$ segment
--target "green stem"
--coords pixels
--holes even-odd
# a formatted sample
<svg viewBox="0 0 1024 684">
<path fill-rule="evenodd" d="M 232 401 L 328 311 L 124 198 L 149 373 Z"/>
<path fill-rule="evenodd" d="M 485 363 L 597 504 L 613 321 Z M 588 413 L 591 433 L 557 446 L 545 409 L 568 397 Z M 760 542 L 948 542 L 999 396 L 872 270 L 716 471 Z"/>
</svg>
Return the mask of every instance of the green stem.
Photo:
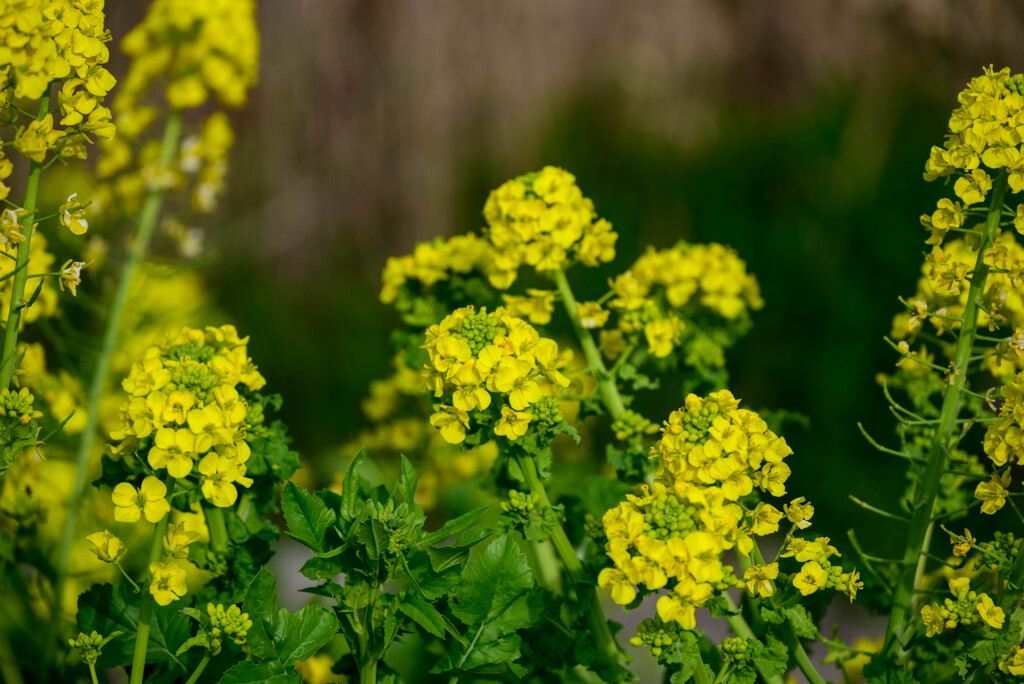
<svg viewBox="0 0 1024 684">
<path fill-rule="evenodd" d="M 931 442 L 926 469 L 918 488 L 905 547 L 904 566 L 894 590 L 892 607 L 887 629 L 885 651 L 890 652 L 899 646 L 897 636 L 903 633 L 913 614 L 914 595 L 928 559 L 923 555 L 931 535 L 934 507 L 941 479 L 947 466 L 947 451 L 954 432 L 960 407 L 960 393 L 965 384 L 967 368 L 977 333 L 978 313 L 989 269 L 984 259 L 985 252 L 992 244 L 999 227 L 1000 209 L 1008 185 L 1005 171 L 995 180 L 984 230 L 979 242 L 977 258 L 963 315 L 963 322 L 956 346 L 947 386 L 941 407 L 939 422 Z"/>
<path fill-rule="evenodd" d="M 228 539 L 226 527 L 222 509 L 214 506 L 203 505 L 203 509 L 210 537 L 210 545 L 211 549 L 219 553 L 223 553 L 227 551 L 227 545 Z"/>
<path fill-rule="evenodd" d="M 12 293 L 0 356 L 2 360 L 0 367 L 0 388 L 9 388 L 14 374 L 15 356 L 23 306 L 24 293 L 27 280 L 27 268 L 30 251 L 42 165 L 32 160 L 30 164 L 23 207 L 26 213 L 22 220 L 24 240 L 17 248 L 16 270 L 12 283 Z M 48 111 L 50 99 L 50 87 L 47 87 L 39 102 L 39 119 Z"/>
<path fill-rule="evenodd" d="M 610 662 L 621 663 L 622 655 L 611 633 L 592 584 L 588 583 L 583 566 L 562 526 L 558 524 L 551 536 L 551 540 L 566 572 L 573 584 L 578 601 L 586 608 L 585 618 L 590 633 L 595 640 L 598 647 Z M 531 456 L 523 455 L 516 458 L 531 493 L 537 496 L 542 506 L 551 507 L 551 501 L 541 480 L 534 460 Z"/>
<path fill-rule="evenodd" d="M 86 411 L 86 423 L 79 442 L 76 459 L 76 473 L 68 509 L 67 520 L 58 554 L 56 570 L 56 595 L 60 597 L 67 572 L 72 541 L 75 536 L 78 518 L 77 513 L 84 491 L 86 476 L 98 425 L 98 405 L 105 389 L 110 360 L 116 350 L 123 312 L 134 277 L 147 251 L 149 242 L 157 224 L 165 190 L 154 188 L 148 192 L 140 217 L 138 231 L 134 238 L 111 304 L 103 336 L 102 346 L 91 379 Z M 169 164 L 173 159 L 182 126 L 182 117 L 180 111 L 174 111 L 169 116 L 165 127 L 159 162 L 162 166 Z"/>
<path fill-rule="evenodd" d="M 706 667 L 700 654 L 699 649 L 697 649 L 696 652 L 697 661 L 693 678 L 695 684 L 711 684 L 711 681 L 708 676 Z M 715 683 L 718 684 L 721 674 L 719 672 L 719 677 L 716 677 Z"/>
<path fill-rule="evenodd" d="M 376 684 L 377 678 L 376 674 L 377 666 L 377 660 L 372 659 L 360 666 L 359 673 L 359 678 L 360 684 Z"/>
<path fill-rule="evenodd" d="M 210 655 L 208 651 L 203 657 L 192 674 L 186 682 L 186 684 L 195 684 L 206 667 L 210 660 Z"/>
<path fill-rule="evenodd" d="M 142 594 L 140 601 L 140 611 L 132 662 L 130 684 L 142 684 L 145 667 L 153 604 L 153 594 L 147 589 Z M 169 511 L 156 524 L 150 550 L 148 567 L 157 562 L 162 558 L 163 540 L 168 525 Z M 168 474 L 166 481 L 168 499 L 172 494 L 177 480 Z"/>
<path fill-rule="evenodd" d="M 90 662 L 89 661 L 88 665 L 90 673 L 92 684 L 99 684 L 99 683 L 94 663 Z"/>
<path fill-rule="evenodd" d="M 557 268 L 553 273 L 561 298 L 564 307 L 580 343 L 588 364 L 593 370 L 603 402 L 610 416 L 614 419 L 618 418 L 625 410 L 625 405 L 617 387 L 614 376 L 607 371 L 600 352 L 589 330 L 583 327 L 581 323 L 576 300 L 564 271 Z"/>
<path fill-rule="evenodd" d="M 1002 608 L 1005 614 L 1009 615 L 1020 598 L 1020 590 L 1024 583 L 1024 544 L 1022 544 L 1019 552 L 1015 560 L 1007 581 L 1006 592 L 1000 602 Z M 1001 585 L 1000 589 L 1001 593 L 1003 589 Z"/>
</svg>

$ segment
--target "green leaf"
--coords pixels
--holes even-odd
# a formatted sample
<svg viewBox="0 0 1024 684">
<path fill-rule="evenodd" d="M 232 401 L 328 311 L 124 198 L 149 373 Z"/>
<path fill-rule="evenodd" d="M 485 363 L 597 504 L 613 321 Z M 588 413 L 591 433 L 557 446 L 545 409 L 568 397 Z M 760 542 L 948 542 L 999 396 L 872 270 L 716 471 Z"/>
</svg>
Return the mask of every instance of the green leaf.
<svg viewBox="0 0 1024 684">
<path fill-rule="evenodd" d="M 521 597 L 533 587 L 534 581 L 526 556 L 511 536 L 505 535 L 495 539 L 480 553 L 468 563 L 462 578 L 452 592 L 458 601 L 451 611 L 468 627 L 497 620 Z"/>
<path fill-rule="evenodd" d="M 702 665 L 697 637 L 691 630 L 682 633 L 680 640 L 671 645 L 671 647 L 663 652 L 658 661 L 664 665 L 672 665 L 674 672 L 670 680 L 673 684 L 686 682 L 690 680 L 696 672 L 696 668 Z"/>
<path fill-rule="evenodd" d="M 473 510 L 443 524 L 439 529 L 434 532 L 423 534 L 420 539 L 417 545 L 421 548 L 434 545 L 449 538 L 454 535 L 462 533 L 471 527 L 490 509 L 487 505 Z"/>
<path fill-rule="evenodd" d="M 280 661 L 272 660 L 267 660 L 260 663 L 246 662 L 241 662 L 228 669 L 219 681 L 220 684 L 301 684 L 302 676 L 289 667 L 285 667 Z"/>
<path fill-rule="evenodd" d="M 244 602 L 244 610 L 253 618 L 253 626 L 249 631 L 247 640 L 254 655 L 264 659 L 277 659 L 287 667 L 313 655 L 334 636 L 338 629 L 338 620 L 333 612 L 322 606 L 311 604 L 294 613 L 277 607 L 276 590 L 276 578 L 264 569 L 261 569 L 251 584 Z"/>
<path fill-rule="evenodd" d="M 815 624 L 804 606 L 798 604 L 790 607 L 786 610 L 786 614 L 798 637 L 805 639 L 815 639 L 817 634 L 817 629 Z"/>
<path fill-rule="evenodd" d="M 396 485 L 397 492 L 407 504 L 408 503 L 411 507 L 414 503 L 414 499 L 418 478 L 418 474 L 415 468 L 404 454 L 401 457 L 401 470 Z"/>
<path fill-rule="evenodd" d="M 414 589 L 408 591 L 406 596 L 399 605 L 399 610 L 421 626 L 429 633 L 439 638 L 444 638 L 445 625 L 442 615 Z"/>
<path fill-rule="evenodd" d="M 281 493 L 281 503 L 284 515 L 288 524 L 288 535 L 315 552 L 322 553 L 326 551 L 326 533 L 336 521 L 336 515 L 322 500 L 289 481 Z"/>
<path fill-rule="evenodd" d="M 362 508 L 359 498 L 360 489 L 365 486 L 365 480 L 355 471 L 365 458 L 365 447 L 360 449 L 349 465 L 343 482 L 340 513 L 341 517 L 347 520 L 353 520 Z"/>
</svg>

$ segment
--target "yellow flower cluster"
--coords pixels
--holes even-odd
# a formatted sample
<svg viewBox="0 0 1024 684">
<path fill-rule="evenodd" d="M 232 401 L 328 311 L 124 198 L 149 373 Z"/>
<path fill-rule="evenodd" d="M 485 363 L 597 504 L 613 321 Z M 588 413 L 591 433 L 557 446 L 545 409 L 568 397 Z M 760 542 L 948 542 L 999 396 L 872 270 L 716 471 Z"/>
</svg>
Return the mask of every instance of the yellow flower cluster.
<svg viewBox="0 0 1024 684">
<path fill-rule="evenodd" d="M 232 506 L 237 498 L 236 485 L 251 486 L 252 480 L 244 475 L 250 450 L 246 441 L 247 403 L 238 390 L 239 384 L 252 391 L 260 389 L 266 382 L 247 355 L 247 338 L 240 338 L 232 325 L 202 331 L 186 328 L 160 345 L 152 347 L 132 367 L 122 384 L 130 399 L 121 409 L 122 426 L 110 435 L 118 444 L 112 451 L 125 457 L 146 449 L 148 466 L 156 471 L 165 470 L 170 477 L 180 479 L 196 474 L 204 497 L 218 507 Z M 117 486 L 135 489 L 127 482 Z"/>
<path fill-rule="evenodd" d="M 933 146 L 923 176 L 928 182 L 941 177 L 957 176 L 953 190 L 960 202 L 944 198 L 939 203 L 934 214 L 922 216 L 922 223 L 931 232 L 927 244 L 940 245 L 949 230 L 961 228 L 966 220 L 966 210 L 973 205 L 984 202 L 993 185 L 993 174 L 1005 171 L 1010 189 L 1014 194 L 1024 189 L 1024 160 L 1021 153 L 1022 134 L 1024 130 L 1024 75 L 1011 73 L 1009 67 L 996 72 L 990 67 L 981 75 L 974 78 L 958 96 L 960 106 L 954 110 L 949 121 L 949 131 L 943 146 Z"/>
<path fill-rule="evenodd" d="M 955 319 L 963 316 L 970 287 L 963 282 L 970 276 L 978 252 L 964 239 L 955 239 L 933 248 L 924 265 L 914 296 L 907 301 L 913 308 L 894 317 L 891 335 L 896 339 L 911 339 L 928 324 L 941 337 L 948 330 L 959 330 L 961 323 Z M 978 314 L 978 327 L 993 332 L 1000 329 L 1024 328 L 1024 289 L 1020 286 L 1024 270 L 1024 249 L 1010 232 L 1002 232 L 995 240 L 993 246 L 986 251 L 984 259 L 990 269 Z M 1024 331 L 998 348 L 999 353 L 981 360 L 981 367 L 1001 380 L 1024 367 Z"/>
<path fill-rule="evenodd" d="M 983 443 L 985 452 L 996 467 L 1001 467 L 1013 462 L 1024 466 L 1024 373 L 1019 373 L 1001 388 L 1002 402 L 998 417 L 988 426 Z"/>
<path fill-rule="evenodd" d="M 255 19 L 256 3 L 252 0 L 154 0 L 143 22 L 125 36 L 121 49 L 133 60 L 117 99 L 138 102 L 155 82 L 167 78 L 166 98 L 172 109 L 198 108 L 206 102 L 211 92 L 226 106 L 237 107 L 245 104 L 247 92 L 258 81 L 259 35 Z"/>
<path fill-rule="evenodd" d="M 616 340 L 643 333 L 649 352 L 659 358 L 667 357 L 678 347 L 688 308 L 699 307 L 729 322 L 741 320 L 751 311 L 759 310 L 764 304 L 756 277 L 747 272 L 745 263 L 733 249 L 717 243 L 703 244 L 689 244 L 681 242 L 673 248 L 662 250 L 651 248 L 633 264 L 631 268 L 611 281 L 613 296 L 608 307 L 618 313 L 617 330 L 602 331 L 602 345 L 609 356 L 617 356 Z M 595 321 L 595 325 L 586 327 L 601 327 L 605 324 Z M 598 312 L 587 310 L 592 316 Z"/>
<path fill-rule="evenodd" d="M 683 409 L 673 412 L 664 427 L 662 439 L 652 447 L 651 454 L 660 457 L 654 489 L 640 497 L 633 496 L 605 515 L 606 551 L 616 567 L 603 570 L 598 583 L 612 590 L 613 599 L 624 605 L 635 598 L 634 585 L 644 584 L 648 589 L 658 589 L 674 578 L 674 587 L 657 602 L 660 618 L 680 622 L 686 629 L 693 629 L 695 608 L 705 604 L 718 590 L 745 584 L 720 562 L 721 553 L 734 548 L 748 556 L 754 546 L 750 535 L 762 536 L 776 532 L 785 514 L 764 501 L 748 510 L 737 501 L 757 488 L 777 496 L 783 496 L 790 469 L 783 461 L 792 452 L 784 440 L 770 431 L 758 414 L 741 408 L 731 393 L 724 390 L 703 398 L 690 394 Z M 764 596 L 779 571 L 767 565 L 744 579 Z M 802 509 L 793 514 L 809 518 Z"/>
<path fill-rule="evenodd" d="M 572 174 L 560 168 L 548 166 L 539 171 L 527 174 L 508 181 L 490 193 L 484 207 L 484 217 L 487 223 L 487 237 L 495 249 L 492 253 L 492 269 L 489 275 L 491 284 L 498 289 L 506 289 L 516 280 L 519 267 L 525 263 L 542 273 L 566 268 L 574 259 L 590 267 L 614 260 L 617 236 L 608 220 L 598 219 L 592 201 L 584 197 Z"/>
<path fill-rule="evenodd" d="M 131 61 L 113 105 L 122 135 L 105 146 L 96 170 L 103 179 L 120 174 L 113 182 L 98 189 L 94 202 L 103 210 L 122 205 L 129 212 L 137 210 L 147 189 L 180 189 L 190 185 L 193 210 L 202 213 L 213 212 L 224 189 L 228 153 L 235 139 L 227 115 L 214 110 L 201 125 L 199 132 L 182 139 L 174 165 L 169 167 L 159 164 L 161 143 L 157 137 L 146 138 L 146 133 L 158 116 L 158 109 L 146 100 L 154 85 L 166 83 L 165 98 L 172 110 L 197 108 L 205 104 L 212 93 L 223 106 L 238 107 L 245 103 L 248 91 L 258 80 L 259 37 L 255 17 L 256 6 L 254 0 L 212 0 L 206 3 L 189 0 L 156 0 L 143 21 L 123 39 L 122 48 Z"/>
<path fill-rule="evenodd" d="M 690 482 L 719 489 L 726 500 L 735 501 L 752 492 L 755 487 L 776 497 L 786 494 L 785 483 L 792 471 L 783 460 L 793 452 L 784 439 L 771 431 L 756 412 L 739 408 L 739 401 L 726 389 L 702 398 L 692 394 L 686 396 L 684 408 L 673 412 L 664 426 L 662 439 L 652 447 L 652 455 L 659 457 L 657 479 L 670 486 L 675 482 Z M 741 545 L 741 550 L 749 551 L 749 545 Z M 770 529 L 759 534 L 767 534 L 776 530 Z M 783 515 L 776 511 L 779 520 Z"/>
<path fill-rule="evenodd" d="M 847 595 L 852 603 L 858 591 L 864 587 L 857 571 L 845 572 L 841 566 L 830 561 L 831 557 L 840 555 L 836 549 L 830 545 L 828 537 L 818 537 L 813 542 L 797 537 L 789 537 L 785 549 L 779 556 L 783 558 L 791 557 L 803 564 L 799 573 L 792 578 L 793 585 L 804 597 L 826 588 L 834 589 Z"/>
<path fill-rule="evenodd" d="M 557 411 L 557 396 L 570 382 L 560 371 L 570 360 L 570 353 L 560 353 L 557 343 L 541 336 L 530 324 L 509 314 L 501 308 L 489 313 L 484 309 L 466 307 L 457 310 L 427 330 L 424 348 L 430 357 L 424 371 L 427 384 L 437 398 L 444 397 L 446 401 L 438 405 L 430 420 L 448 443 L 457 444 L 465 439 L 471 412 L 490 410 L 497 418 L 493 428 L 494 434 L 513 440 L 525 435 L 532 421 L 542 422 L 554 412 L 547 399 L 553 400 Z M 500 404 L 492 404 L 492 394 L 500 396 Z"/>
<path fill-rule="evenodd" d="M 657 480 L 649 491 L 645 486 L 641 496 L 628 495 L 627 500 L 604 514 L 603 523 L 607 537 L 606 552 L 615 566 L 601 571 L 598 578 L 599 587 L 610 589 L 613 600 L 623 606 L 632 603 L 637 596 L 636 586 L 643 585 L 648 590 L 669 589 L 657 602 L 658 615 L 665 622 L 679 622 L 685 630 L 695 628 L 695 609 L 706 604 L 718 592 L 743 584 L 732 573 L 732 568 L 721 563 L 721 553 L 734 547 L 744 515 L 739 505 L 728 500 L 719 489 L 705 488 L 679 480 L 670 488 Z"/>
<path fill-rule="evenodd" d="M 1005 615 L 1001 607 L 995 605 L 991 597 L 985 593 L 979 593 L 970 589 L 970 579 L 966 577 L 951 578 L 948 583 L 952 598 L 946 597 L 942 604 L 934 602 L 921 608 L 921 615 L 928 637 L 936 636 L 946 629 L 954 629 L 960 625 L 970 626 L 976 624 L 983 623 L 995 629 L 1001 629 L 1005 620 Z"/>
<path fill-rule="evenodd" d="M 441 238 L 417 244 L 412 254 L 399 257 L 388 257 L 382 276 L 381 303 L 393 304 L 404 286 L 415 281 L 423 288 L 429 288 L 439 282 L 445 281 L 455 274 L 466 274 L 476 271 L 487 273 L 490 267 L 493 249 L 488 242 L 472 233 L 468 233 L 445 240 Z"/>
<path fill-rule="evenodd" d="M 84 157 L 88 133 L 107 140 L 115 135 L 110 111 L 100 104 L 116 82 L 103 65 L 109 60 L 107 44 L 111 37 L 104 27 L 103 1 L 77 2 L 70 0 L 19 0 L 0 4 L 0 120 L 13 123 L 18 118 L 14 103 L 15 99 L 40 100 L 55 80 L 64 80 L 58 99 L 62 117 L 58 123 L 67 127 L 63 130 L 54 127 L 54 115 L 49 112 L 18 129 L 13 144 L 21 154 L 38 163 L 43 162 L 48 151 L 55 150 L 63 157 Z M 5 197 L 9 190 L 2 182 L 11 172 L 10 162 L 0 152 L 0 197 Z"/>
</svg>

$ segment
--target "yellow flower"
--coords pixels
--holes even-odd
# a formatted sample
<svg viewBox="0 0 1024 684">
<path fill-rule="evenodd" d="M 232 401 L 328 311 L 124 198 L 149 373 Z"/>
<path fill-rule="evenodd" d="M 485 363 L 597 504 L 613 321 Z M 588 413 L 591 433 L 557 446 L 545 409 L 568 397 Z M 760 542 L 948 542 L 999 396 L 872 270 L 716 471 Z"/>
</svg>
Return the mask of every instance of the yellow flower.
<svg viewBox="0 0 1024 684">
<path fill-rule="evenodd" d="M 77 193 L 73 193 L 68 198 L 67 202 L 62 205 L 59 209 L 59 218 L 61 225 L 66 226 L 74 235 L 82 235 L 88 231 L 88 223 L 85 217 L 85 209 L 77 199 Z"/>
<path fill-rule="evenodd" d="M 630 605 L 635 599 L 637 594 L 636 590 L 626 577 L 624 573 L 613 568 L 605 568 L 600 573 L 598 577 L 598 586 L 605 589 L 610 589 L 612 598 L 618 605 Z"/>
<path fill-rule="evenodd" d="M 334 659 L 326 654 L 319 654 L 302 661 L 296 662 L 294 667 L 296 671 L 302 675 L 302 681 L 306 684 L 327 684 L 333 682 L 340 682 L 347 681 L 344 676 L 333 673 L 332 669 L 335 662 Z"/>
<path fill-rule="evenodd" d="M 109 530 L 104 530 L 104 532 L 96 532 L 89 535 L 86 538 L 92 546 L 91 550 L 97 557 L 100 560 L 107 563 L 116 563 L 126 551 L 126 547 L 118 537 L 109 532 Z"/>
<path fill-rule="evenodd" d="M 453 406 L 440 406 L 438 410 L 430 416 L 430 424 L 439 429 L 444 440 L 451 444 L 459 444 L 465 440 L 466 430 L 469 424 L 469 418 L 468 413 Z"/>
<path fill-rule="evenodd" d="M 187 587 L 185 583 L 185 570 L 178 566 L 176 562 L 172 561 L 168 563 L 153 562 L 150 566 L 150 572 L 152 577 L 149 589 L 157 604 L 166 606 L 184 596 L 187 592 Z"/>
<path fill-rule="evenodd" d="M 810 521 L 814 513 L 814 508 L 812 504 L 806 501 L 805 497 L 797 497 L 788 504 L 783 507 L 788 520 L 801 530 L 805 529 L 811 525 Z"/>
<path fill-rule="evenodd" d="M 828 574 L 817 561 L 811 561 L 804 564 L 799 574 L 793 578 L 793 586 L 798 589 L 802 595 L 806 596 L 812 594 L 825 587 L 828 576 Z"/>
<path fill-rule="evenodd" d="M 650 353 L 659 358 L 665 358 L 671 354 L 674 346 L 679 340 L 679 335 L 685 327 L 682 321 L 674 317 L 673 317 L 647 323 L 644 328 L 644 332 Z"/>
<path fill-rule="evenodd" d="M 241 484 L 246 487 L 252 486 L 252 479 L 245 477 L 245 466 L 237 463 L 233 459 L 214 452 L 206 455 L 198 464 L 198 469 L 201 475 L 201 490 L 205 498 L 218 507 L 228 507 L 233 505 L 237 499 L 237 490 L 234 483 Z"/>
<path fill-rule="evenodd" d="M 656 604 L 656 609 L 659 617 L 665 622 L 676 621 L 686 630 L 691 630 L 696 627 L 695 612 L 694 606 L 685 604 L 672 594 L 668 594 L 660 597 Z"/>
<path fill-rule="evenodd" d="M 782 512 L 778 511 L 774 506 L 763 502 L 759 502 L 751 514 L 751 531 L 754 535 L 763 536 L 777 532 L 779 528 L 779 522 L 783 516 Z"/>
<path fill-rule="evenodd" d="M 578 303 L 578 314 L 582 327 L 586 329 L 598 329 L 605 326 L 610 316 L 610 311 L 602 307 L 598 302 L 592 301 Z"/>
<path fill-rule="evenodd" d="M 146 476 L 142 482 L 138 490 L 128 482 L 122 482 L 115 486 L 112 493 L 112 501 L 115 506 L 114 517 L 117 522 L 135 522 L 144 516 L 148 522 L 155 523 L 162 519 L 167 513 L 170 507 L 166 498 L 167 488 L 158 478 L 151 476 Z"/>
<path fill-rule="evenodd" d="M 975 490 L 975 498 L 982 501 L 981 512 L 987 514 L 993 514 L 1002 508 L 1005 504 L 1006 498 L 1009 494 L 1008 487 L 1010 483 L 1010 475 L 1008 471 L 1000 478 L 994 475 L 986 482 L 982 482 L 978 484 Z"/>
<path fill-rule="evenodd" d="M 501 413 L 501 417 L 495 426 L 494 431 L 496 435 L 503 436 L 512 441 L 524 436 L 528 430 L 529 424 L 533 417 L 532 413 L 516 411 L 508 406 L 502 406 Z"/>
<path fill-rule="evenodd" d="M 160 428 L 155 435 L 155 444 L 150 450 L 148 456 L 148 462 L 155 469 L 166 468 L 169 474 L 175 478 L 183 478 L 188 476 L 192 470 L 195 452 L 195 436 L 187 429 Z"/>
<path fill-rule="evenodd" d="M 957 538 L 953 545 L 953 555 L 959 557 L 963 557 L 967 555 L 972 547 L 977 543 L 977 539 L 973 537 L 969 530 L 965 528 L 963 536 Z"/>
<path fill-rule="evenodd" d="M 61 290 L 68 289 L 73 296 L 77 296 L 77 286 L 81 284 L 81 271 L 87 264 L 83 262 L 74 261 L 69 259 L 62 267 L 58 281 Z"/>
<path fill-rule="evenodd" d="M 197 532 L 188 530 L 185 521 L 174 525 L 169 525 L 167 530 L 163 539 L 163 547 L 165 555 L 169 556 L 176 559 L 183 559 L 187 557 L 188 553 L 187 549 L 190 544 L 200 539 L 201 535 Z"/>
<path fill-rule="evenodd" d="M 995 606 L 993 600 L 985 593 L 979 595 L 979 601 L 977 604 L 977 611 L 984 622 L 991 627 L 998 630 L 1002 628 L 1005 620 L 1005 615 L 1001 607 Z"/>
<path fill-rule="evenodd" d="M 746 584 L 747 591 L 753 596 L 759 596 L 763 598 L 767 598 L 775 594 L 775 588 L 771 580 L 777 579 L 779 572 L 779 568 L 778 563 L 774 562 L 766 565 L 752 565 L 747 568 L 744 573 L 744 580 Z"/>
<path fill-rule="evenodd" d="M 922 607 L 921 614 L 926 630 L 926 637 L 932 637 L 942 632 L 945 625 L 945 620 L 941 613 L 941 609 L 939 605 L 935 603 Z"/>
</svg>

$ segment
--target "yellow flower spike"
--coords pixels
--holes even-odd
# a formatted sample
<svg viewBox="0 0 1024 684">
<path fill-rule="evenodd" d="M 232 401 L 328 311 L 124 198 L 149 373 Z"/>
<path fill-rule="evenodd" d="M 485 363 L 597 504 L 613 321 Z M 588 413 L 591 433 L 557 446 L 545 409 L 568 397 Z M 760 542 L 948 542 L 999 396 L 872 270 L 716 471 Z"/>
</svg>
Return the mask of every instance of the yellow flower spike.
<svg viewBox="0 0 1024 684">
<path fill-rule="evenodd" d="M 794 577 L 793 582 L 794 587 L 804 596 L 812 594 L 825 587 L 828 578 L 828 574 L 817 561 L 811 561 L 804 564 L 799 574 Z"/>
<path fill-rule="evenodd" d="M 995 606 L 991 597 L 984 593 L 979 595 L 979 600 L 977 606 L 977 610 L 982 620 L 991 627 L 998 630 L 1002 628 L 1005 620 L 1005 614 L 1001 607 Z"/>
<path fill-rule="evenodd" d="M 117 563 L 126 551 L 126 547 L 118 537 L 109 532 L 109 529 L 102 532 L 96 532 L 87 536 L 86 539 L 92 546 L 90 550 L 96 555 L 98 559 L 106 563 Z"/>
<path fill-rule="evenodd" d="M 165 516 L 171 507 L 166 499 L 167 488 L 158 478 L 151 476 L 146 476 L 138 489 L 127 482 L 120 483 L 114 487 L 111 497 L 115 508 L 114 517 L 117 522 L 137 522 L 143 515 L 149 523 L 156 523 Z"/>
<path fill-rule="evenodd" d="M 152 577 L 149 589 L 156 603 L 160 605 L 165 606 L 183 597 L 187 592 L 187 587 L 185 581 L 186 574 L 184 569 L 178 566 L 176 562 L 172 561 L 168 563 L 153 562 L 150 566 L 150 572 Z"/>
</svg>

